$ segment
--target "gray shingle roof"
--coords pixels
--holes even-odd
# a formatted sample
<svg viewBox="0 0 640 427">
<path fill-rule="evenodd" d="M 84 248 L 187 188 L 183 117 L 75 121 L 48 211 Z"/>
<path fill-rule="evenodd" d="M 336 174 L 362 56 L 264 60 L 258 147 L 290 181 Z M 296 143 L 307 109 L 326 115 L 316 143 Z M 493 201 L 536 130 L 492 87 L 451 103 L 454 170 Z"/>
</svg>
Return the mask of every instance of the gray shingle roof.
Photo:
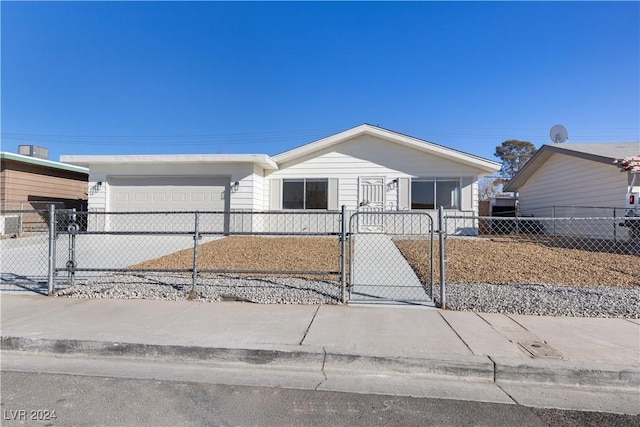
<svg viewBox="0 0 640 427">
<path fill-rule="evenodd" d="M 616 143 L 578 143 L 556 144 L 544 144 L 535 154 L 504 187 L 504 191 L 510 192 L 517 191 L 542 164 L 554 153 L 572 156 L 600 163 L 610 164 L 614 170 L 618 167 L 612 162 L 616 159 L 639 156 L 640 154 L 640 141 L 638 142 Z"/>
<path fill-rule="evenodd" d="M 564 150 L 604 157 L 614 160 L 615 159 L 640 155 L 640 142 L 628 142 L 626 143 L 582 143 L 550 144 L 545 145 L 542 147 L 553 147 L 558 150 Z"/>
</svg>

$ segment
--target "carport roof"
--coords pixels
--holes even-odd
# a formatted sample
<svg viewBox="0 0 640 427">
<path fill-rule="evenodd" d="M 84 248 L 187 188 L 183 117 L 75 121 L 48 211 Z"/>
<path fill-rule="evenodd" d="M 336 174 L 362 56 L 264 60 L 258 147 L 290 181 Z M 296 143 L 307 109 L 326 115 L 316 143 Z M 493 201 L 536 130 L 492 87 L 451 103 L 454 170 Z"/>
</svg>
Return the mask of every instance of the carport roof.
<svg viewBox="0 0 640 427">
<path fill-rule="evenodd" d="M 278 166 L 269 156 L 262 154 L 181 154 L 177 155 L 64 155 L 60 157 L 61 161 L 73 164 L 87 167 L 98 164 L 165 164 L 170 163 L 174 164 L 205 163 L 215 163 L 238 164 L 245 163 L 255 164 L 267 170 L 277 170 Z"/>
<path fill-rule="evenodd" d="M 0 159 L 9 160 L 17 162 L 55 169 L 63 170 L 85 174 L 89 174 L 89 170 L 85 167 L 81 167 L 82 165 L 67 164 L 63 162 L 57 162 L 49 160 L 7 152 L 0 152 Z"/>
</svg>

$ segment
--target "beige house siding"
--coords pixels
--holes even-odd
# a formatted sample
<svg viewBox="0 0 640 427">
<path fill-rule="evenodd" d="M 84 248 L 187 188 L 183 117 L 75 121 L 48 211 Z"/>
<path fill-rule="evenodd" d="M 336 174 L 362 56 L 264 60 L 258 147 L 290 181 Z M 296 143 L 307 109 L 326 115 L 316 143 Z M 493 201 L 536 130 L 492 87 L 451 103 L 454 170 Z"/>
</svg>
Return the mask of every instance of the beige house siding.
<svg viewBox="0 0 640 427">
<path fill-rule="evenodd" d="M 51 203 L 68 208 L 86 209 L 88 174 L 76 172 L 2 158 L 0 162 L 0 208 L 3 212 L 0 216 L 0 235 L 14 235 L 26 232 L 46 230 L 47 226 L 46 215 L 41 212 L 28 212 L 36 209 L 41 210 Z M 24 214 L 10 211 L 26 211 Z"/>
<path fill-rule="evenodd" d="M 87 187 L 88 176 L 85 174 L 17 162 L 3 158 L 0 175 L 0 192 L 3 202 L 22 202 L 57 199 L 74 200 L 88 200 Z"/>
</svg>

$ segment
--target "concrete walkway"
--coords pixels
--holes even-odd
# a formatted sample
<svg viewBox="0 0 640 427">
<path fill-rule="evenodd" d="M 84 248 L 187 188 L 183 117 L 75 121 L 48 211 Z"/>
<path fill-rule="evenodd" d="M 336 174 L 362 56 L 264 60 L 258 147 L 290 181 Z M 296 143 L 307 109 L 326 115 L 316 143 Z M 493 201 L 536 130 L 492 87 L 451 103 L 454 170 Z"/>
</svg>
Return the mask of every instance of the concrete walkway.
<svg viewBox="0 0 640 427">
<path fill-rule="evenodd" d="M 1 299 L 2 370 L 46 370 L 41 363 L 60 363 L 60 356 L 92 355 L 92 373 L 106 375 L 107 362 L 99 362 L 100 358 L 117 359 L 130 358 L 140 365 L 179 360 L 181 364 L 197 363 L 199 367 L 191 371 L 196 380 L 215 375 L 202 366 L 240 366 L 247 372 L 257 368 L 275 371 L 272 385 L 298 387 L 299 378 L 289 384 L 285 378 L 296 373 L 308 373 L 311 383 L 304 386 L 321 390 L 352 391 L 382 393 L 467 399 L 474 388 L 484 401 L 541 405 L 553 394 L 549 387 L 562 388 L 558 395 L 562 402 L 545 404 L 557 407 L 640 414 L 640 321 L 625 319 L 579 318 L 508 315 L 446 311 L 428 308 L 279 305 L 263 305 L 231 302 L 213 303 L 178 301 L 84 299 L 2 294 Z M 602 399 L 598 393 L 613 392 L 614 399 Z M 56 353 L 58 358 L 43 358 L 42 353 Z"/>
<path fill-rule="evenodd" d="M 354 254 L 351 275 L 351 292 L 350 303 L 400 303 L 433 306 L 433 302 L 426 292 L 424 287 L 407 261 L 388 235 L 383 233 L 379 234 L 359 233 L 354 238 Z"/>
<path fill-rule="evenodd" d="M 121 269 L 148 260 L 174 253 L 181 250 L 193 248 L 193 237 L 189 235 L 78 235 L 76 239 L 76 261 L 79 268 Z M 5 292 L 32 293 L 47 294 L 48 235 L 40 234 L 24 238 L 0 240 L 0 249 L 2 256 L 0 267 L 0 291 Z M 69 235 L 60 235 L 56 241 L 56 268 L 64 268 L 69 258 Z M 104 272 L 81 271 L 76 274 L 76 280 L 103 275 Z M 223 238 L 217 235 L 207 235 L 200 240 L 200 244 Z M 66 282 L 68 274 L 61 271 L 56 277 L 57 282 Z"/>
</svg>

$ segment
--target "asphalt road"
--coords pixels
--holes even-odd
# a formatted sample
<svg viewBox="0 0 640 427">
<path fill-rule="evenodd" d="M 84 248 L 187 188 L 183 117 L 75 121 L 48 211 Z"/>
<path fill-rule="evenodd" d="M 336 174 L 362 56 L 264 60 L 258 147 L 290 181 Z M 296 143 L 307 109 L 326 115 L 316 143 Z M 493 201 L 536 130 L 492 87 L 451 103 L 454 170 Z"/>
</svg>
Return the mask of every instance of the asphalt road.
<svg viewBox="0 0 640 427">
<path fill-rule="evenodd" d="M 2 426 L 25 425 L 63 426 L 68 425 L 134 425 L 138 426 L 189 425 L 285 425 L 309 426 L 344 425 L 463 426 L 467 425 L 506 426 L 522 425 L 533 426 L 604 426 L 639 425 L 640 417 L 636 416 L 533 408 L 515 405 L 452 400 L 260 387 L 221 385 L 191 382 L 42 373 L 3 371 L 1 379 L 2 395 L 1 400 Z"/>
</svg>

